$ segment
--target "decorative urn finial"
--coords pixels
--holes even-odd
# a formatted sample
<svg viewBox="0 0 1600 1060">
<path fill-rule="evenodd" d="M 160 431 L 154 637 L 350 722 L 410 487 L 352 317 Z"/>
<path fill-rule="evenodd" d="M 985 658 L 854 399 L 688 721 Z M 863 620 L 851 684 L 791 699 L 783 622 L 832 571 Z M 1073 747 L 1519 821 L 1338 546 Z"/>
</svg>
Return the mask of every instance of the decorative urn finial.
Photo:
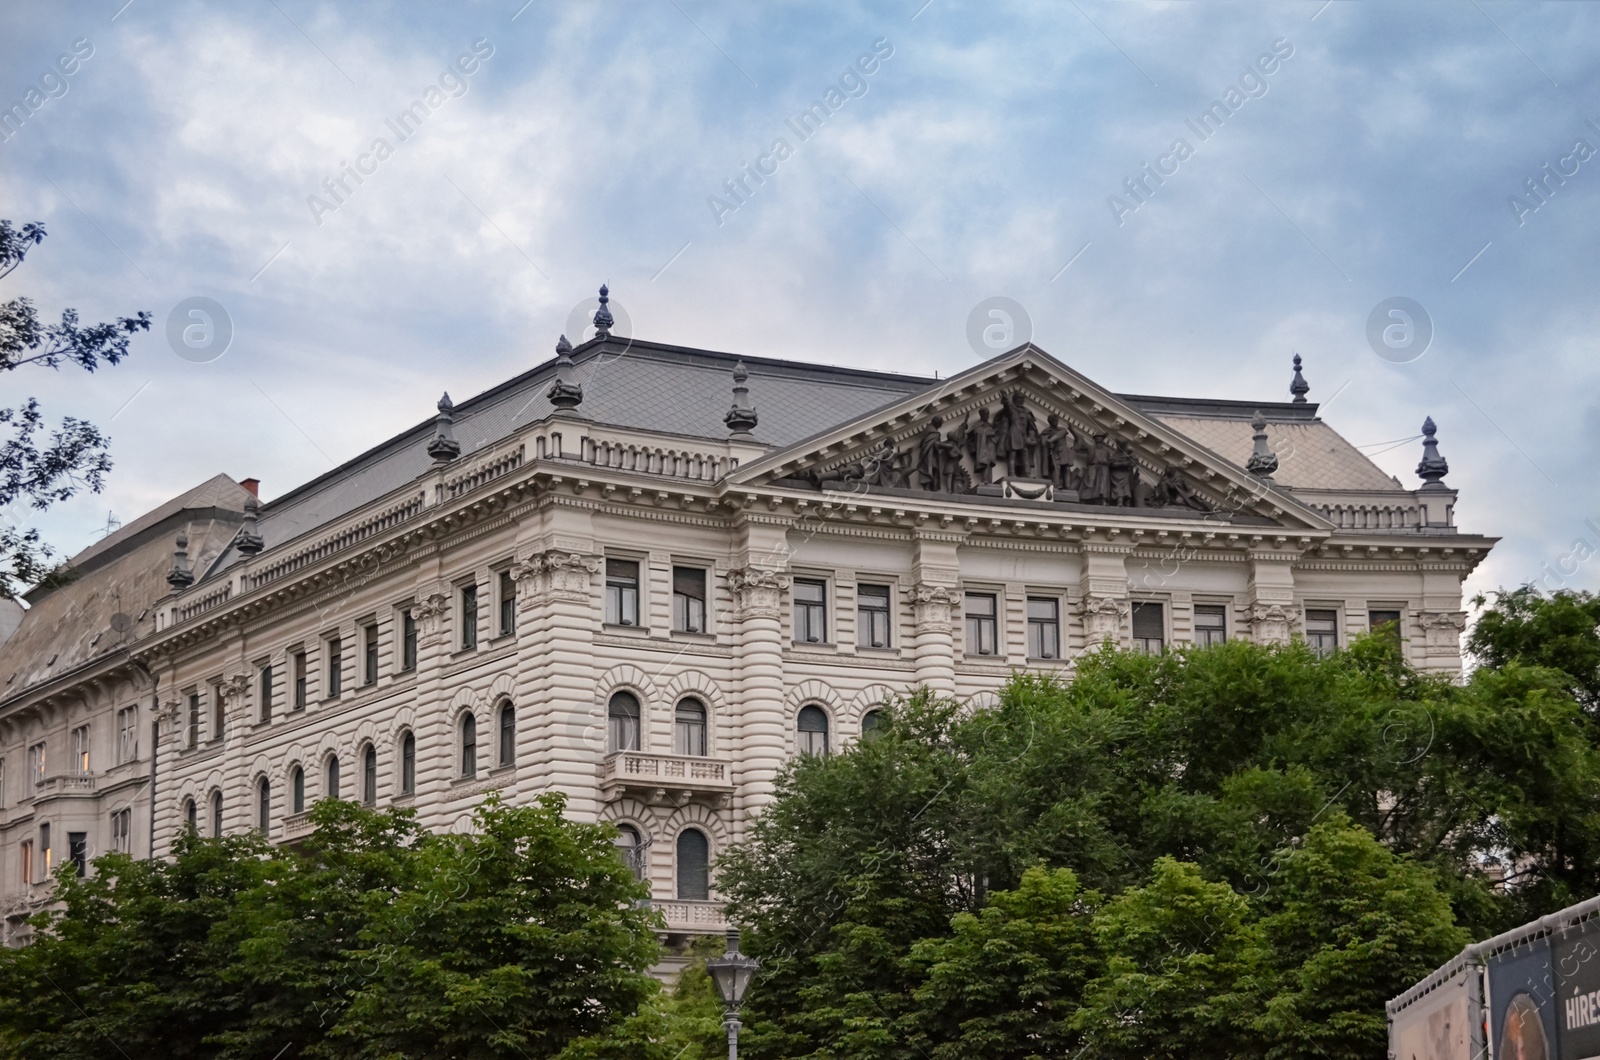
<svg viewBox="0 0 1600 1060">
<path fill-rule="evenodd" d="M 758 425 L 757 411 L 749 404 L 749 390 L 747 386 L 748 372 L 741 359 L 736 362 L 733 372 L 733 405 L 725 417 L 725 422 L 735 438 L 748 439 L 752 437 L 750 432 Z"/>
<path fill-rule="evenodd" d="M 599 306 L 593 317 L 593 323 L 596 329 L 596 338 L 603 338 L 609 337 L 611 328 L 614 324 L 614 318 L 608 307 L 609 291 L 607 284 L 602 284 L 598 292 Z"/>
<path fill-rule="evenodd" d="M 1294 373 L 1289 392 L 1293 395 L 1292 403 L 1306 403 L 1306 396 L 1310 388 L 1301 371 L 1302 357 L 1296 353 L 1293 358 Z"/>
<path fill-rule="evenodd" d="M 436 432 L 427 449 L 428 454 L 439 464 L 449 463 L 460 455 L 461 448 L 460 443 L 453 438 L 453 405 L 446 391 L 437 404 Z"/>
<path fill-rule="evenodd" d="M 1416 470 L 1418 475 L 1423 481 L 1422 490 L 1442 490 L 1450 488 L 1442 481 L 1449 471 L 1448 461 L 1438 452 L 1435 423 L 1429 415 L 1422 426 L 1423 440 L 1423 457 Z"/>
<path fill-rule="evenodd" d="M 556 379 L 547 392 L 547 398 L 558 411 L 569 412 L 575 409 L 583 401 L 583 387 L 573 381 L 574 363 L 571 357 L 573 347 L 564 334 L 559 337 L 556 347 Z"/>
<path fill-rule="evenodd" d="M 165 578 L 174 594 L 180 593 L 194 583 L 194 575 L 188 564 L 187 547 L 188 541 L 186 532 L 180 532 L 176 539 L 173 566 Z"/>
<path fill-rule="evenodd" d="M 1269 480 L 1279 465 L 1278 457 L 1268 445 L 1265 416 L 1258 410 L 1250 423 L 1254 430 L 1253 439 L 1253 451 L 1246 465 L 1248 471 L 1256 476 Z"/>
<path fill-rule="evenodd" d="M 240 553 L 247 556 L 254 556 L 264 549 L 264 540 L 257 531 L 259 501 L 255 496 L 249 496 L 244 503 L 244 515 L 243 524 L 234 541 L 234 547 Z"/>
</svg>

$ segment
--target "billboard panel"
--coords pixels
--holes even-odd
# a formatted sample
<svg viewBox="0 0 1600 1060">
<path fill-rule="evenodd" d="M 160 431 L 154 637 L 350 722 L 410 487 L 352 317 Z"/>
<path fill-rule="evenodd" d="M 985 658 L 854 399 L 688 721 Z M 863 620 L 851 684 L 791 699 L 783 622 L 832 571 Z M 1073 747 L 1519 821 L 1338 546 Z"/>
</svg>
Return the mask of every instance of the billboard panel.
<svg viewBox="0 0 1600 1060">
<path fill-rule="evenodd" d="M 1589 920 L 1578 926 L 1556 931 L 1551 938 L 1556 987 L 1553 1009 L 1558 1025 L 1559 1060 L 1589 1060 L 1600 1057 L 1600 922 Z"/>
<path fill-rule="evenodd" d="M 1476 971 L 1463 970 L 1446 983 L 1393 1015 L 1391 1027 L 1391 1054 L 1395 1060 L 1472 1060 L 1470 1016 L 1473 1006 L 1469 1005 L 1477 977 Z"/>
<path fill-rule="evenodd" d="M 1558 990 L 1553 973 L 1551 952 L 1547 939 L 1540 938 L 1493 955 L 1486 962 L 1488 976 L 1490 1031 L 1496 1060 L 1556 1060 Z"/>
</svg>

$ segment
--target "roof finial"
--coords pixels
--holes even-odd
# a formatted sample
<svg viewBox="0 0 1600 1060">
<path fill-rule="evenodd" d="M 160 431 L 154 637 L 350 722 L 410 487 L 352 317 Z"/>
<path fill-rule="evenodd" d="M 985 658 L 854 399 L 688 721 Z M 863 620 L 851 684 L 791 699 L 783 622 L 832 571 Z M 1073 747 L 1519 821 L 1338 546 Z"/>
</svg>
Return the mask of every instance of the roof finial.
<svg viewBox="0 0 1600 1060">
<path fill-rule="evenodd" d="M 1270 481 L 1273 473 L 1278 469 L 1279 463 L 1277 455 L 1272 451 L 1267 442 L 1266 419 L 1259 409 L 1250 423 L 1254 429 L 1253 440 L 1253 451 L 1246 465 L 1248 471 L 1256 476 Z"/>
<path fill-rule="evenodd" d="M 593 317 L 593 323 L 596 329 L 596 338 L 609 338 L 611 328 L 614 323 L 614 319 L 608 307 L 609 295 L 609 290 L 607 285 L 603 283 L 599 289 L 598 299 L 599 306 Z"/>
<path fill-rule="evenodd" d="M 556 347 L 556 379 L 547 392 L 547 398 L 556 408 L 558 412 L 574 410 L 583 401 L 583 387 L 572 380 L 574 365 L 571 357 L 572 346 L 564 334 L 559 337 Z"/>
<path fill-rule="evenodd" d="M 1447 460 L 1439 453 L 1435 436 L 1437 427 L 1429 415 L 1422 426 L 1423 440 L 1423 458 L 1415 470 L 1424 483 L 1421 488 L 1425 490 L 1442 490 L 1450 488 L 1441 480 L 1450 472 Z"/>
<path fill-rule="evenodd" d="M 234 547 L 238 552 L 247 556 L 254 556 L 264 549 L 264 541 L 257 531 L 259 500 L 253 495 L 246 498 L 244 505 L 244 517 L 243 524 L 234 541 Z"/>
<path fill-rule="evenodd" d="M 758 420 L 756 410 L 749 404 L 749 390 L 746 384 L 749 375 L 741 359 L 737 361 L 733 371 L 733 392 L 734 398 L 732 407 L 725 417 L 725 422 L 732 433 L 732 437 L 742 439 L 750 439 L 752 430 L 757 426 Z"/>
<path fill-rule="evenodd" d="M 1302 359 L 1297 352 L 1293 357 L 1294 373 L 1289 392 L 1293 395 L 1292 403 L 1306 403 L 1306 396 L 1310 388 L 1301 371 Z"/>
<path fill-rule="evenodd" d="M 428 454 L 439 464 L 445 464 L 457 458 L 461 450 L 460 443 L 453 438 L 453 405 L 446 391 L 437 404 L 436 432 L 427 449 Z"/>
<path fill-rule="evenodd" d="M 169 570 L 166 579 L 174 595 L 178 594 L 193 584 L 195 577 L 188 565 L 187 547 L 188 541 L 186 532 L 180 532 L 176 539 L 173 567 Z"/>
</svg>

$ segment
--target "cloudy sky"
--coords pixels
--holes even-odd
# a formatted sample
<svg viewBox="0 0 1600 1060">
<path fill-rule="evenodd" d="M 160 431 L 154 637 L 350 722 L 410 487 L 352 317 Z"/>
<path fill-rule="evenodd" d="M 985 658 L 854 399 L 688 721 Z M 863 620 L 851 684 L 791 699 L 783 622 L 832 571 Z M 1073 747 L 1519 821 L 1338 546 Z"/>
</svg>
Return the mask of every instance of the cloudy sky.
<svg viewBox="0 0 1600 1060">
<path fill-rule="evenodd" d="M 1329 422 L 1411 486 L 1424 416 L 1436 419 L 1462 526 L 1505 538 L 1471 584 L 1481 590 L 1536 579 L 1600 588 L 1600 558 L 1577 563 L 1574 543 L 1600 548 L 1600 358 L 1595 357 L 1600 254 L 1600 6 L 1582 3 L 1112 3 L 1096 0 L 1020 4 L 747 5 L 697 0 L 378 5 L 287 0 L 8 3 L 0 11 L 0 103 L 27 115 L 0 131 L 0 216 L 46 222 L 50 236 L 0 288 L 0 298 L 30 295 L 51 316 L 70 305 L 93 321 L 149 309 L 157 322 L 122 366 L 95 374 L 31 370 L 6 377 L 3 405 L 33 393 L 54 413 L 87 417 L 111 433 L 116 466 L 107 492 L 59 506 L 38 523 L 66 553 L 216 472 L 260 478 L 269 499 L 428 416 L 441 390 L 463 398 L 547 358 L 570 315 L 606 279 L 638 336 L 687 345 L 837 364 L 951 374 L 977 361 L 967 318 L 985 298 L 1010 297 L 1027 311 L 1019 332 L 1109 388 L 1128 392 L 1283 400 L 1296 351 Z M 165 334 L 169 315 L 191 297 L 220 303 L 234 331 L 226 353 L 177 355 Z M 1393 347 L 1368 340 L 1373 309 L 1398 296 L 1423 308 L 1389 334 Z M 803 141 L 790 123 L 833 89 L 835 110 Z M 419 98 L 421 120 L 402 141 L 391 124 Z M 1227 119 L 1199 126 L 1215 99 Z"/>
</svg>

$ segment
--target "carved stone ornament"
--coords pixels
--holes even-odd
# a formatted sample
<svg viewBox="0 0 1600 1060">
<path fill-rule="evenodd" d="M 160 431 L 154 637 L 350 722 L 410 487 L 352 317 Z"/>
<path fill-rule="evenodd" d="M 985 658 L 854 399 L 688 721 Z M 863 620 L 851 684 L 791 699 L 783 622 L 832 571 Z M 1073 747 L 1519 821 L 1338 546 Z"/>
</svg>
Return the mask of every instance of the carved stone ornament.
<svg viewBox="0 0 1600 1060">
<path fill-rule="evenodd" d="M 1424 645 L 1429 654 L 1439 654 L 1454 655 L 1460 651 L 1460 637 L 1466 626 L 1467 616 L 1465 612 L 1456 611 L 1444 612 L 1425 612 L 1417 614 L 1418 622 L 1424 632 Z"/>
<path fill-rule="evenodd" d="M 553 549 L 530 556 L 513 569 L 512 574 L 519 587 L 519 608 L 527 611 L 541 602 L 553 599 L 580 602 L 590 600 L 591 576 L 601 570 L 602 557 L 558 549 Z"/>
<path fill-rule="evenodd" d="M 1107 639 L 1116 640 L 1120 638 L 1123 621 L 1131 612 L 1131 605 L 1126 599 L 1097 595 L 1087 595 L 1079 603 L 1079 610 L 1084 622 L 1086 638 L 1090 643 L 1098 643 Z"/>
<path fill-rule="evenodd" d="M 914 628 L 919 633 L 924 631 L 949 632 L 952 626 L 951 619 L 952 610 L 959 598 L 958 590 L 941 585 L 918 584 L 908 587 L 905 591 L 913 606 Z"/>
<path fill-rule="evenodd" d="M 734 606 L 737 617 L 757 617 L 778 618 L 781 613 L 781 594 L 790 587 L 792 579 L 788 574 L 774 569 L 755 567 L 729 569 L 727 574 L 728 584 L 734 598 Z"/>
<path fill-rule="evenodd" d="M 444 633 L 444 617 L 448 610 L 449 598 L 447 594 L 441 591 L 435 591 L 422 596 L 413 610 L 413 615 L 417 623 L 419 640 L 423 643 L 433 643 Z"/>
<path fill-rule="evenodd" d="M 1253 639 L 1258 644 L 1285 645 L 1290 642 L 1295 628 L 1302 621 L 1299 610 L 1281 604 L 1258 602 L 1251 606 L 1250 617 Z"/>
<path fill-rule="evenodd" d="M 249 678 L 242 674 L 236 674 L 223 682 L 219 687 L 228 713 L 243 716 L 247 709 L 247 697 L 251 683 Z"/>
</svg>

